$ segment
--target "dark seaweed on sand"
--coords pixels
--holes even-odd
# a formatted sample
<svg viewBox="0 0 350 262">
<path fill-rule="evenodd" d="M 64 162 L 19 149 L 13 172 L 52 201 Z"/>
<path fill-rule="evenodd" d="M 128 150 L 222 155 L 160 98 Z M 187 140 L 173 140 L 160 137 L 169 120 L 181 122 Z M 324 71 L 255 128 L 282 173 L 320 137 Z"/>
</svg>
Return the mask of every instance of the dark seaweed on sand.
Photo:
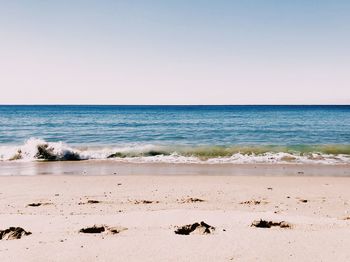
<svg viewBox="0 0 350 262">
<path fill-rule="evenodd" d="M 105 231 L 105 227 L 103 226 L 99 226 L 93 225 L 95 226 L 80 229 L 80 231 L 78 232 L 83 233 L 91 233 L 95 234 L 97 233 L 101 233 Z"/>
<path fill-rule="evenodd" d="M 202 234 L 208 234 L 212 233 L 215 229 L 215 227 L 213 227 L 202 221 L 202 222 L 199 223 L 197 222 L 193 224 L 186 225 L 179 227 L 174 231 L 176 235 L 177 234 L 184 235 L 188 235 L 195 231 L 195 230 L 200 229 L 202 230 Z"/>
<path fill-rule="evenodd" d="M 9 228 L 4 230 L 0 230 L 0 240 L 4 239 L 11 240 L 15 239 L 19 239 L 23 236 L 30 235 L 33 233 L 25 231 L 23 228 L 19 227 L 11 227 Z"/>
<path fill-rule="evenodd" d="M 268 221 L 264 220 L 260 219 L 262 220 L 254 221 L 251 225 L 252 227 L 265 228 L 277 227 L 284 228 L 291 228 L 291 225 L 288 223 L 284 221 L 278 222 Z"/>
</svg>

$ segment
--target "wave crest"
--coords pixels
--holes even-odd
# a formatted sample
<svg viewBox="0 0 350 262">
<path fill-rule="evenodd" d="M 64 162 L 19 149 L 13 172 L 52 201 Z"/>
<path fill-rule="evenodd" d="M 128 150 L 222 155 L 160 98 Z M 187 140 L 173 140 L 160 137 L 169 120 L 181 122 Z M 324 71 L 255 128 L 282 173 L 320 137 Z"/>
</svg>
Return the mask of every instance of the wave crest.
<svg viewBox="0 0 350 262">
<path fill-rule="evenodd" d="M 34 138 L 30 138 L 30 139 L 26 141 L 24 145 L 20 146 L 4 146 L 0 147 L 0 159 L 3 160 L 46 160 L 50 161 L 71 160 L 81 160 L 85 159 L 80 155 L 80 152 L 68 146 L 62 142 L 47 142 L 43 140 Z"/>
<path fill-rule="evenodd" d="M 264 145 L 258 146 L 232 146 L 228 147 L 220 146 L 199 146 L 195 147 L 185 146 L 138 145 L 119 147 L 78 147 L 74 148 L 62 142 L 48 142 L 44 140 L 35 138 L 31 138 L 22 145 L 18 146 L 0 146 L 0 160 L 5 161 L 34 161 L 38 160 L 47 161 L 70 161 L 94 159 L 112 159 L 116 161 L 133 162 L 153 162 L 176 163 L 235 163 L 239 164 L 250 163 L 310 163 L 333 164 L 350 164 L 350 145 L 315 145 L 275 146 Z"/>
</svg>

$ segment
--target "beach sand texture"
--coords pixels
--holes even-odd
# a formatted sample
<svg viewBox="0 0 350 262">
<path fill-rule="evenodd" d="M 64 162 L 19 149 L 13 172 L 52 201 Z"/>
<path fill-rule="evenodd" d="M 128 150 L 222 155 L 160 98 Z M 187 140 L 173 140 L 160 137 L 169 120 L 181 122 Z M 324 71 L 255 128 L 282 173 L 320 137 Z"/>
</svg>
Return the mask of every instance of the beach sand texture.
<svg viewBox="0 0 350 262">
<path fill-rule="evenodd" d="M 350 179 L 346 177 L 310 176 L 219 176 L 212 175 L 202 176 L 136 176 L 128 175 L 90 176 L 0 176 L 0 231 L 13 227 L 19 227 L 32 234 L 20 234 L 20 239 L 0 240 L 0 261 L 350 261 Z"/>
</svg>

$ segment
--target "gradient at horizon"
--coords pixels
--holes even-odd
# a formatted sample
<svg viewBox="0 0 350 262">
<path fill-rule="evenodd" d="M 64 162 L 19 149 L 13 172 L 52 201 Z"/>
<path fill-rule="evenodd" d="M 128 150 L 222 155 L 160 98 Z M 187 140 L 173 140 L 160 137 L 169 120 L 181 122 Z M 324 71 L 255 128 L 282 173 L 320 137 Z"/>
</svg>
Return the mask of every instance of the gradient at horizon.
<svg viewBox="0 0 350 262">
<path fill-rule="evenodd" d="M 350 2 L 345 1 L 188 1 L 9 1 L 1 3 L 0 16 L 1 47 L 0 52 L 0 104 L 350 104 L 350 98 L 350 17 Z"/>
</svg>

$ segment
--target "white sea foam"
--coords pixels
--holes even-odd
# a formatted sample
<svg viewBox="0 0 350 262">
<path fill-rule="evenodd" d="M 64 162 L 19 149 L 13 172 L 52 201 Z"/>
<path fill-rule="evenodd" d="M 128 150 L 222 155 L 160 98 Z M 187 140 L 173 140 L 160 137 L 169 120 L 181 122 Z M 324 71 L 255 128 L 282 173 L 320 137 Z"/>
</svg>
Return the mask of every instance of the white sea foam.
<svg viewBox="0 0 350 262">
<path fill-rule="evenodd" d="M 29 138 L 23 145 L 17 146 L 0 146 L 0 160 L 15 160 L 30 161 L 40 159 L 40 148 L 45 149 L 51 156 L 57 158 L 54 160 L 65 160 L 68 155 L 80 154 L 80 152 L 70 147 L 62 142 L 47 142 L 43 140 L 35 138 Z M 89 159 L 82 156 L 81 154 L 81 159 Z"/>
<path fill-rule="evenodd" d="M 210 164 L 262 164 L 266 163 L 273 164 L 323 164 L 333 165 L 340 164 L 350 164 L 350 157 L 346 155 L 340 155 L 336 156 L 332 155 L 323 155 L 313 154 L 318 157 L 314 159 L 304 156 L 299 156 L 281 152 L 282 153 L 265 153 L 260 155 L 234 154 L 230 157 L 219 157 L 211 158 L 204 160 L 194 156 L 182 156 L 175 153 L 167 156 L 161 155 L 155 156 L 126 158 L 116 159 L 116 161 L 139 163 L 187 163 Z M 294 159 L 292 160 L 286 160 L 286 157 Z"/>
<path fill-rule="evenodd" d="M 73 147 L 61 142 L 48 142 L 41 139 L 33 138 L 29 138 L 23 145 L 15 146 L 0 146 L 0 161 L 27 161 L 50 160 L 58 161 L 71 160 L 108 159 L 112 161 L 117 161 L 139 163 L 196 163 L 219 164 L 226 164 L 231 163 L 238 164 L 261 163 L 296 163 L 301 164 L 305 163 L 324 164 L 350 164 L 350 155 L 344 154 L 328 154 L 313 152 L 306 154 L 283 152 L 244 153 L 234 153 L 224 156 L 209 154 L 209 157 L 203 157 L 203 149 L 197 150 L 192 148 L 192 151 L 187 149 L 183 149 L 182 153 L 177 152 L 175 148 L 153 145 L 136 145 L 117 147 Z M 204 150 L 213 150 L 209 147 Z"/>
</svg>

